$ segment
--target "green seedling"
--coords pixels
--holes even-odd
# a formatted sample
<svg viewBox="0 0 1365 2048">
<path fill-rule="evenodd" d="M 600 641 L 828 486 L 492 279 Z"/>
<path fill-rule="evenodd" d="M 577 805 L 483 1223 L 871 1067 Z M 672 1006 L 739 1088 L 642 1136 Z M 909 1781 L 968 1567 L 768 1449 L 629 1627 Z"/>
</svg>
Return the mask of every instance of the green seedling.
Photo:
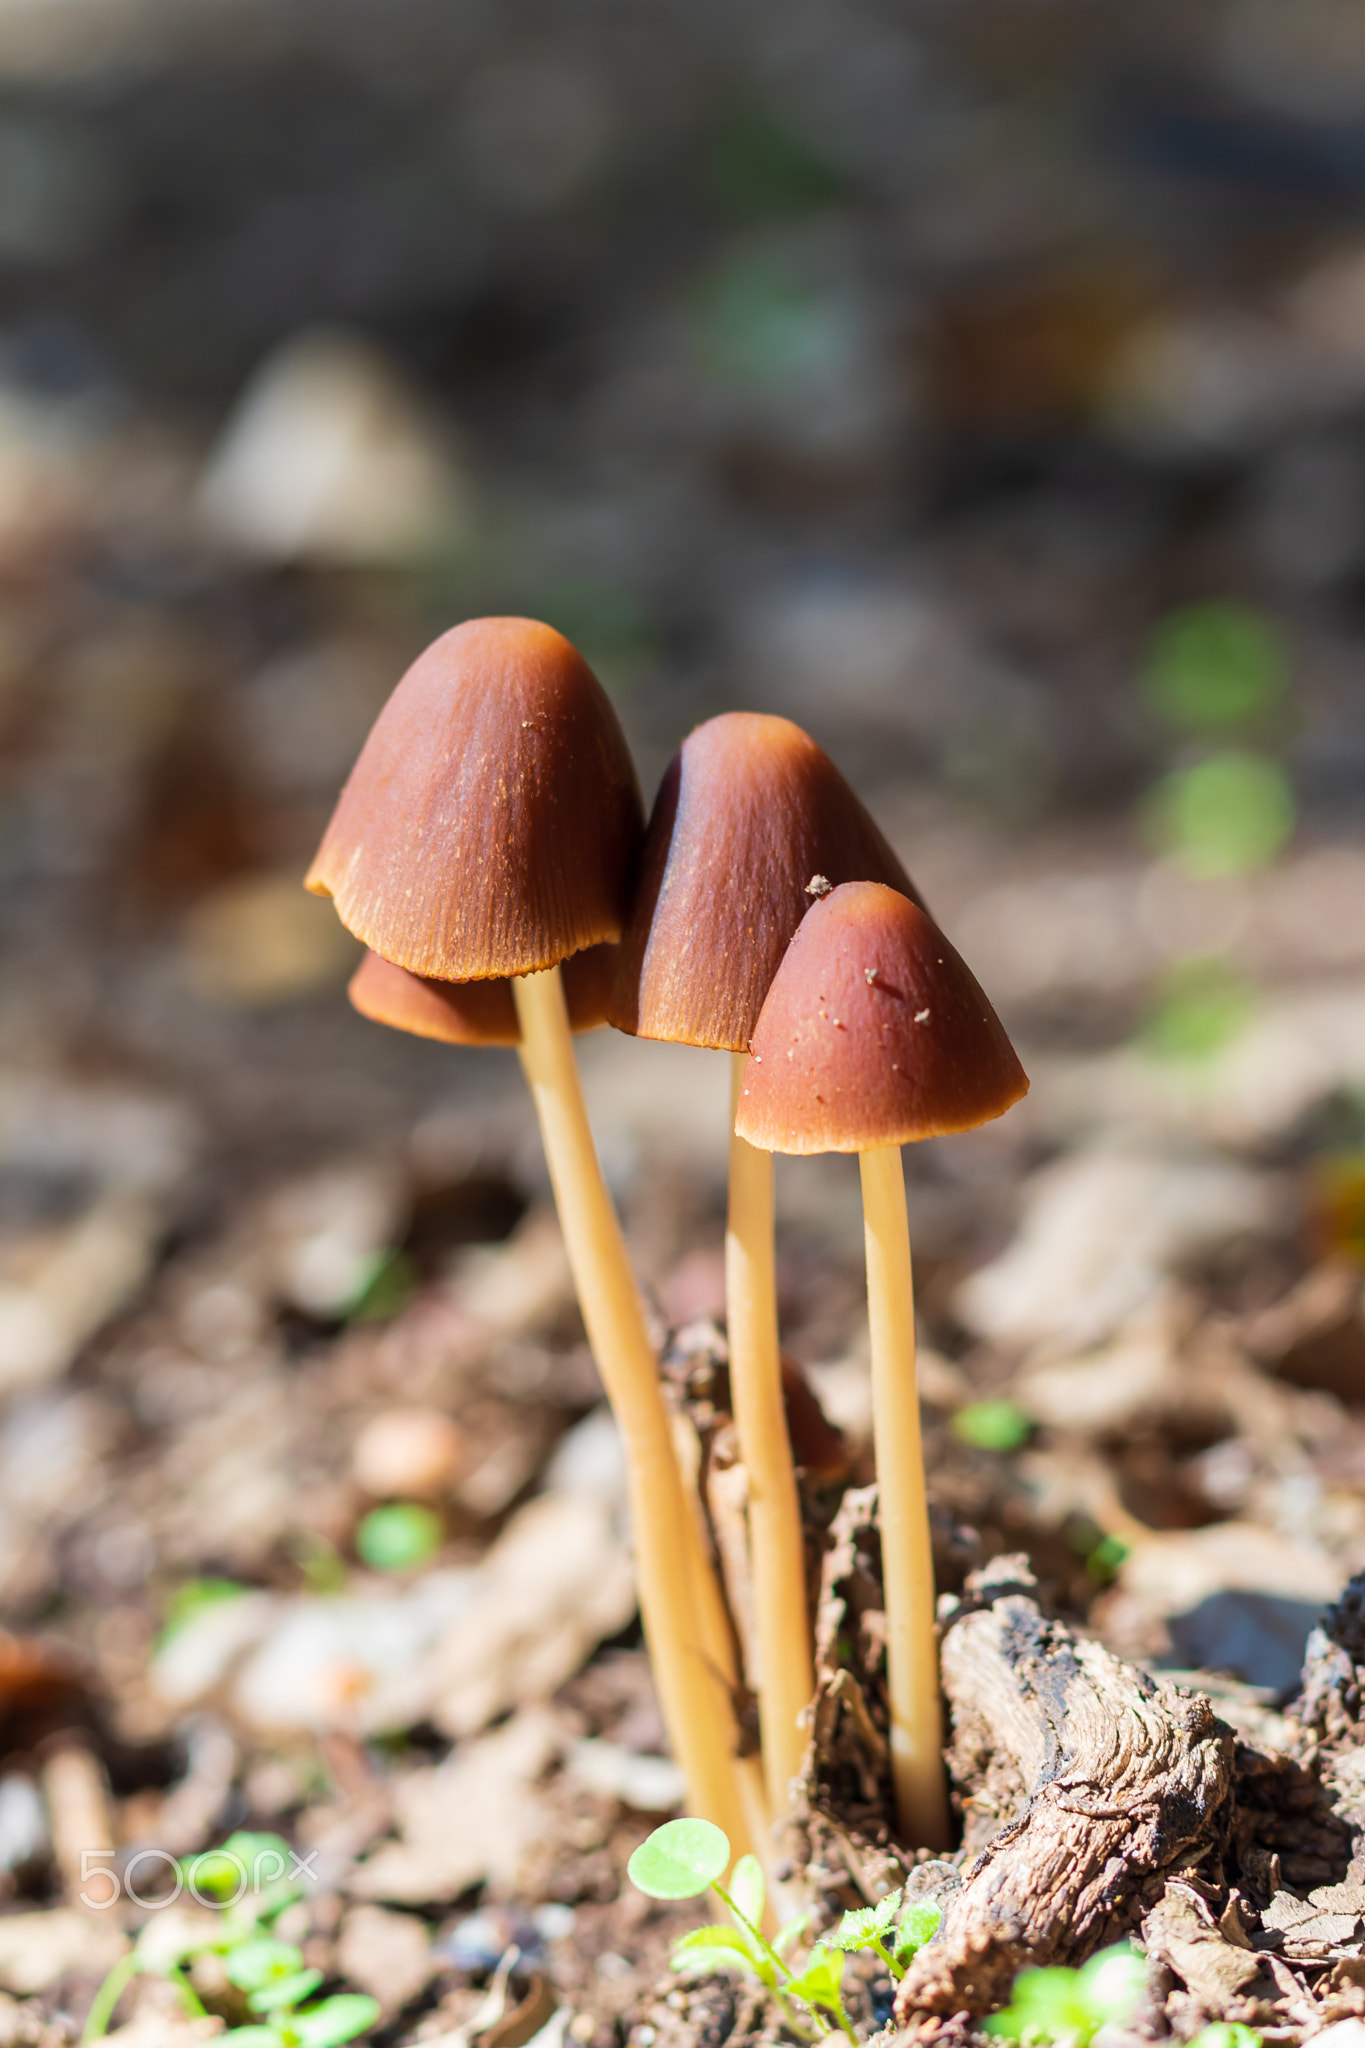
<svg viewBox="0 0 1365 2048">
<path fill-rule="evenodd" d="M 1212 732 L 1235 727 L 1264 716 L 1285 693 L 1289 680 L 1289 653 L 1273 623 L 1246 607 L 1228 602 L 1210 602 L 1183 607 L 1163 620 L 1153 636 L 1143 680 L 1147 697 L 1172 723 L 1191 732 Z"/>
<path fill-rule="evenodd" d="M 350 1323 L 364 1323 L 391 1319 L 407 1306 L 419 1285 L 419 1275 L 411 1258 L 401 1250 L 385 1249 L 367 1260 L 343 1312 L 343 1319 Z"/>
<path fill-rule="evenodd" d="M 443 1533 L 440 1518 L 433 1510 L 415 1503 L 394 1503 L 373 1509 L 361 1520 L 356 1532 L 356 1551 L 362 1562 L 373 1569 L 388 1572 L 401 1572 L 415 1569 L 428 1561 L 440 1549 Z"/>
<path fill-rule="evenodd" d="M 290 1549 L 309 1591 L 322 1597 L 340 1592 L 348 1582 L 349 1570 L 346 1560 L 333 1544 L 316 1532 L 299 1531 L 291 1542 Z"/>
<path fill-rule="evenodd" d="M 1156 846 L 1197 878 L 1211 879 L 1247 873 L 1267 864 L 1277 856 L 1294 831 L 1297 807 L 1293 788 L 1283 768 L 1269 757 L 1245 749 L 1227 749 L 1172 771 L 1157 785 L 1150 798 L 1149 823 Z"/>
<path fill-rule="evenodd" d="M 810 148 L 804 140 L 763 107 L 736 108 L 712 138 L 708 166 L 711 188 L 732 220 L 744 224 L 806 217 L 839 202 L 844 188 L 839 174 Z"/>
<path fill-rule="evenodd" d="M 991 1399 L 968 1404 L 953 1414 L 951 1426 L 959 1441 L 973 1448 L 1007 1454 L 1018 1449 L 1027 1441 L 1033 1430 L 1032 1418 L 1016 1403 L 1007 1399 Z"/>
<path fill-rule="evenodd" d="M 1069 1545 L 1083 1560 L 1087 1573 L 1100 1584 L 1111 1583 L 1122 1564 L 1130 1554 L 1130 1547 L 1120 1536 L 1106 1531 L 1088 1517 L 1073 1517 L 1066 1523 L 1066 1534 Z"/>
<path fill-rule="evenodd" d="M 817 2041 L 827 2030 L 830 2019 L 852 2042 L 855 2035 L 841 1998 L 843 1955 L 835 1948 L 816 1943 L 798 1971 L 789 1964 L 785 1955 L 806 1928 L 808 1914 L 791 1921 L 770 1943 L 760 1930 L 766 1894 L 762 1869 L 752 1854 L 739 1858 L 727 1888 L 722 1881 L 731 1861 L 730 1841 L 721 1829 L 702 1819 L 686 1818 L 670 1822 L 655 1831 L 632 1855 L 627 1869 L 632 1882 L 650 1897 L 675 1901 L 713 1891 L 731 1915 L 732 1926 L 716 1924 L 693 1930 L 674 1945 L 671 1965 L 680 1972 L 697 1973 L 716 1967 L 738 1968 L 757 1979 L 771 1995 L 787 2027 L 803 2041 Z"/>
<path fill-rule="evenodd" d="M 307 1967 L 301 1949 L 275 1935 L 274 1927 L 281 1914 L 302 1896 L 302 1887 L 290 1873 L 294 1862 L 287 1844 L 273 1835 L 239 1831 L 219 1847 L 179 1864 L 179 1878 L 191 1897 L 218 1910 L 220 1917 L 211 1934 L 189 1933 L 172 1917 L 153 1916 L 131 1949 L 111 1970 L 92 2003 L 82 2035 L 84 2045 L 105 2037 L 120 1997 L 137 1974 L 158 1975 L 173 1986 L 188 2014 L 204 2018 L 206 2009 L 185 1973 L 201 1955 L 220 1956 L 228 1981 L 246 1994 L 246 2004 L 259 2022 L 229 2029 L 221 2038 L 243 2048 L 338 2048 L 373 2026 L 381 2011 L 376 2000 L 359 1994 L 341 1994 L 308 2003 L 324 1981 L 321 1971 Z"/>
<path fill-rule="evenodd" d="M 1216 2022 L 1205 2027 L 1191 2041 L 1188 2048 L 1262 2048 L 1262 2037 L 1259 2032 L 1242 2023 Z"/>
<path fill-rule="evenodd" d="M 800 1914 L 769 1942 L 763 1934 L 764 1877 L 756 1856 L 740 1856 L 727 1887 L 721 1882 L 730 1866 L 730 1843 L 721 1829 L 704 1820 L 670 1820 L 643 1842 L 628 1863 L 631 1881 L 652 1899 L 694 1899 L 711 1890 L 729 1913 L 733 1926 L 698 1927 L 673 1944 L 673 1968 L 694 1974 L 715 1968 L 743 1970 L 770 1991 L 786 2025 L 804 2041 L 818 2040 L 824 2030 L 819 2015 L 826 2014 L 851 2041 L 854 2029 L 843 2004 L 844 1956 L 872 1950 L 896 1979 L 903 1977 L 910 1961 L 938 1930 L 940 1909 L 928 1899 L 907 1907 L 903 1892 L 892 1892 L 876 1904 L 845 1915 L 833 1933 L 810 1950 L 799 1970 L 786 1959 L 810 1921 L 809 1913 Z"/>
<path fill-rule="evenodd" d="M 903 1977 L 911 1960 L 937 1931 L 941 1921 L 941 1909 L 935 1901 L 925 1900 L 905 1906 L 903 1891 L 898 1890 L 883 1897 L 874 1907 L 848 1911 L 829 1939 L 832 1946 L 850 1954 L 870 1950 L 878 1956 L 897 1981 Z"/>
<path fill-rule="evenodd" d="M 1150 1056 L 1169 1063 L 1195 1063 L 1215 1057 L 1241 1035 L 1255 1013 L 1255 996 L 1243 979 L 1225 962 L 1214 956 L 1190 955 L 1172 962 L 1163 976 L 1157 997 L 1140 1027 L 1138 1043 Z"/>
<path fill-rule="evenodd" d="M 1135 2010 L 1146 1984 L 1146 1963 L 1126 1942 L 1100 1952 L 1079 1970 L 1062 1967 L 1029 1968 L 1021 1972 L 1014 1983 L 1010 2005 L 984 2022 L 987 2033 L 1031 2047 L 1051 2043 L 1053 2048 L 1087 2048 L 1101 2026 L 1127 2024 Z"/>
<path fill-rule="evenodd" d="M 184 1627 L 204 1610 L 245 1596 L 251 1590 L 238 1582 L 223 1578 L 207 1577 L 188 1581 L 176 1588 L 170 1596 L 162 1629 L 158 1641 L 158 1647 L 163 1647 Z"/>
</svg>

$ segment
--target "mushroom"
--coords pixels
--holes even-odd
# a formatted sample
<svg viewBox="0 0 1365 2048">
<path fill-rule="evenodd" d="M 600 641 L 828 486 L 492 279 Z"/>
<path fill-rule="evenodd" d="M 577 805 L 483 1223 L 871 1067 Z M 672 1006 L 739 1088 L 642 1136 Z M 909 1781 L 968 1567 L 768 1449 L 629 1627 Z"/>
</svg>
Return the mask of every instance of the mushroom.
<svg viewBox="0 0 1365 2048">
<path fill-rule="evenodd" d="M 364 1017 L 410 1034 L 447 1043 L 474 1046 L 507 1046 L 519 1044 L 520 1032 L 510 977 L 454 983 L 415 974 L 368 949 L 347 988 L 352 1006 Z M 572 956 L 561 967 L 570 1028 L 580 1034 L 605 1024 L 614 948 L 604 943 Z"/>
<path fill-rule="evenodd" d="M 870 877 L 914 897 L 914 887 L 878 828 L 830 759 L 799 727 L 780 717 L 730 712 L 700 725 L 684 743 L 665 774 L 651 815 L 636 893 L 620 945 L 608 1018 L 631 1034 L 731 1051 L 733 1091 L 741 1087 L 748 1044 L 772 976 L 813 898 L 837 883 Z M 801 1515 L 782 1395 L 773 1250 L 773 1175 L 770 1155 L 731 1135 L 726 1260 L 727 1315 L 733 1407 L 746 1474 L 759 1669 L 756 1674 L 765 1778 L 773 1811 L 784 1814 L 807 1740 L 799 1718 L 813 1695 L 814 1681 Z"/>
<path fill-rule="evenodd" d="M 1027 1092 L 1028 1080 L 992 1007 L 964 962 L 920 906 L 883 884 L 857 881 L 835 889 L 811 907 L 774 977 L 757 1024 L 736 1117 L 736 1130 L 755 1147 L 792 1154 L 858 1152 L 864 1209 L 874 1423 L 886 1607 L 890 1751 L 899 1823 L 904 1840 L 940 1850 L 949 1844 L 931 1550 L 916 1386 L 913 1281 L 900 1146 L 969 1129 L 1002 1114 Z"/>
<path fill-rule="evenodd" d="M 527 619 L 469 621 L 440 637 L 409 669 L 382 710 L 342 791 L 306 884 L 331 898 L 344 924 L 385 960 L 416 975 L 463 983 L 510 978 L 523 1064 L 536 1106 L 562 1229 L 589 1340 L 622 1433 L 628 1468 L 641 1607 L 665 1720 L 695 1808 L 742 1844 L 750 1834 L 732 1752 L 733 1716 L 723 1677 L 708 1661 L 705 1616 L 719 1604 L 683 1485 L 638 1292 L 595 1150 L 579 1083 L 559 962 L 619 937 L 644 823 L 639 788 L 624 736 L 604 691 L 578 653 L 552 628 Z"/>
</svg>

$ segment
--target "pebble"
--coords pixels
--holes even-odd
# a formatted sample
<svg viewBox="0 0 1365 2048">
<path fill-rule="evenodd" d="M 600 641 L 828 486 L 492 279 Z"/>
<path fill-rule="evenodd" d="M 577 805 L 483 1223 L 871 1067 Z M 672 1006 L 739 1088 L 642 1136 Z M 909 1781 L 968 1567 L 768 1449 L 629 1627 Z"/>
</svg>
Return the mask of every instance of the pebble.
<svg viewBox="0 0 1365 2048">
<path fill-rule="evenodd" d="M 374 1498 L 433 1498 L 441 1494 L 465 1460 L 464 1435 L 449 1417 L 434 1409 L 392 1409 L 370 1418 L 355 1441 L 352 1459 L 353 1474 L 361 1488 Z"/>
</svg>

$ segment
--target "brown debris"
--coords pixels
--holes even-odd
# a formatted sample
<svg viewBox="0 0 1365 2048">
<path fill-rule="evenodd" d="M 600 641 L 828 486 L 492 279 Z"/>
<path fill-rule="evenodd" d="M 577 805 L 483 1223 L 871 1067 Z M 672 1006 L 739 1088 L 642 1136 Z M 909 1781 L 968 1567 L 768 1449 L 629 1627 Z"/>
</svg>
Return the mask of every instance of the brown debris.
<svg viewBox="0 0 1365 2048">
<path fill-rule="evenodd" d="M 1365 1881 L 1365 1781 L 1361 1769 L 1365 1739 L 1362 1699 L 1365 1694 L 1365 1575 L 1356 1575 L 1310 1635 L 1304 1665 L 1302 1690 L 1291 1711 L 1303 1734 L 1305 1760 L 1323 1786 L 1335 1816 L 1349 1833 L 1350 1861 L 1347 1877 Z"/>
<path fill-rule="evenodd" d="M 1272 2019 L 1276 1986 L 1263 1958 L 1250 1950 L 1233 1906 L 1217 1919 L 1201 1888 L 1189 1880 L 1169 1880 L 1160 1899 L 1142 1921 L 1142 1942 L 1149 1956 L 1171 1970 L 1187 1986 L 1182 2015 L 1199 2024 L 1212 2019 L 1240 2021 L 1248 2025 Z"/>
<path fill-rule="evenodd" d="M 973 1576 L 945 1627 L 942 1674 L 955 1725 L 950 1767 L 964 1798 L 967 1848 L 980 1850 L 947 1907 L 940 1935 L 916 1958 L 897 1996 L 898 2013 L 986 2011 L 1004 1999 L 1022 1962 L 1073 1964 L 1132 1928 L 1168 1874 L 1188 1872 L 1220 1852 L 1228 1829 L 1233 1739 L 1204 1697 L 1158 1683 L 1043 1615 L 1025 1559 L 1000 1558 Z"/>
</svg>

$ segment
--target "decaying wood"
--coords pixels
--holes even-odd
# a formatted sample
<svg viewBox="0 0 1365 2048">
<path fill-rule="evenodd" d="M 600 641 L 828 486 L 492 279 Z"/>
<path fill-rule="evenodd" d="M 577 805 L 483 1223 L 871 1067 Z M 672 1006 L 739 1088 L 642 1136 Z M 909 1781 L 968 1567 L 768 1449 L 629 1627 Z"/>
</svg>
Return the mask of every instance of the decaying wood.
<svg viewBox="0 0 1365 2048">
<path fill-rule="evenodd" d="M 890 1844 L 889 1818 L 893 1808 L 882 1669 L 885 1643 L 876 1486 L 848 1489 L 830 1528 L 816 1615 L 816 1694 L 811 1711 L 811 1739 L 799 1788 L 796 1817 L 787 1843 L 792 1863 L 805 1872 L 807 1885 L 830 1909 L 867 1903 L 904 1882 L 905 1866 Z"/>
<path fill-rule="evenodd" d="M 1354 1882 L 1365 1882 L 1365 1573 L 1351 1579 L 1338 1602 L 1328 1609 L 1308 1639 L 1301 1694 L 1289 1712 L 1303 1733 L 1301 1753 L 1325 1791 L 1334 1815 L 1347 1832 L 1350 1863 L 1345 1875 Z"/>
<path fill-rule="evenodd" d="M 819 1925 L 903 1882 L 910 1897 L 935 1897 L 944 1911 L 939 1933 L 914 1961 L 896 1998 L 900 2048 L 982 2048 L 981 2017 L 1008 2000 L 1018 1970 L 1034 1964 L 1080 1965 L 1101 1946 L 1130 1935 L 1152 1962 L 1147 1999 L 1130 2039 L 1190 2040 L 1208 2021 L 1242 2021 L 1284 2048 L 1311 2041 L 1335 2021 L 1365 2022 L 1365 1574 L 1352 1583 L 1310 1639 L 1301 1697 L 1285 1716 L 1232 1699 L 1236 1735 L 1206 1696 L 1154 1680 L 1045 1614 L 1025 1559 L 1003 1556 L 967 1579 L 961 1598 L 943 1602 L 942 1674 L 954 1731 L 948 1761 L 964 1822 L 964 1844 L 953 1858 L 921 1862 L 894 1841 L 887 1762 L 879 1537 L 875 1486 L 848 1491 L 828 1533 L 817 1625 L 817 1690 L 799 1814 L 786 1840 L 796 1881 L 805 1884 Z M 763 2024 L 736 2013 L 726 2048 L 756 2048 Z M 675 2048 L 719 2039 L 716 2011 L 684 2031 Z M 949 1572 L 954 1569 L 947 1530 L 937 1531 Z"/>
<path fill-rule="evenodd" d="M 946 1906 L 940 1935 L 916 1959 L 896 1999 L 898 2015 L 984 2013 L 1003 2000 L 1023 1962 L 1074 1964 L 1131 1930 L 1164 1893 L 1165 1878 L 1219 1863 L 1229 1827 L 1234 1740 L 1205 1697 L 1154 1680 L 1044 1616 L 1024 1558 L 997 1558 L 973 1577 L 946 1622 L 942 1654 L 943 1678 L 955 1729 L 950 1764 L 955 1783 L 965 1789 L 965 1848 L 976 1856 Z"/>
</svg>

